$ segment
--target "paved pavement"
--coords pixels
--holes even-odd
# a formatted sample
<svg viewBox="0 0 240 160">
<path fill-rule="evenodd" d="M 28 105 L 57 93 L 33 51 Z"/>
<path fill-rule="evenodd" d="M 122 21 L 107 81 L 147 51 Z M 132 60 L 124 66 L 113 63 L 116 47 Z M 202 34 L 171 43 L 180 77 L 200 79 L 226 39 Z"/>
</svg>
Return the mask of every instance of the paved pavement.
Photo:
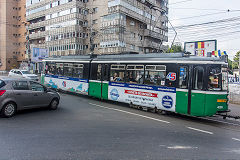
<svg viewBox="0 0 240 160">
<path fill-rule="evenodd" d="M 229 104 L 229 108 L 231 111 L 229 114 L 229 115 L 238 116 L 240 117 L 240 105 L 236 104 Z M 239 98 L 240 98 L 240 97 L 239 96 Z"/>
<path fill-rule="evenodd" d="M 106 102 L 84 96 L 77 96 L 65 94 L 61 94 L 61 102 L 58 110 L 52 111 L 42 109 L 23 111 L 19 113 L 15 117 L 8 119 L 0 119 L 0 159 L 26 160 L 29 159 L 39 160 L 46 159 L 69 159 L 104 160 L 118 159 L 125 160 L 144 160 L 167 159 L 239 159 L 240 155 L 240 126 L 192 117 L 177 115 L 165 115 L 146 112 L 127 107 L 127 105 L 108 101 Z"/>
</svg>

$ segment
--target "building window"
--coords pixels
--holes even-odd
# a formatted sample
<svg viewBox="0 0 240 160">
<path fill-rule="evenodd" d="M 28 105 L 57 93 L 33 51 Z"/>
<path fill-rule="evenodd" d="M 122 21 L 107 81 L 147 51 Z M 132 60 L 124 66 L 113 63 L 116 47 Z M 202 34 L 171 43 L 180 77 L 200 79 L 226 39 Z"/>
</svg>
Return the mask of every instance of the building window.
<svg viewBox="0 0 240 160">
<path fill-rule="evenodd" d="M 94 7 L 96 8 L 93 8 L 93 13 L 97 13 L 98 11 L 98 7 Z"/>
<path fill-rule="evenodd" d="M 96 19 L 92 21 L 93 24 L 97 24 L 97 19 Z"/>
</svg>

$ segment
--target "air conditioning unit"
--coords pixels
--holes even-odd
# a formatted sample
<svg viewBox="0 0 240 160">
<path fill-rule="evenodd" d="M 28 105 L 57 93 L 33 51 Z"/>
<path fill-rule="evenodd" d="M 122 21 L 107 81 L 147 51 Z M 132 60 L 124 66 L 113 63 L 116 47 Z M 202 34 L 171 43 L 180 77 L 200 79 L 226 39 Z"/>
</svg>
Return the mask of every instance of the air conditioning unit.
<svg viewBox="0 0 240 160">
<path fill-rule="evenodd" d="M 133 22 L 132 20 L 130 23 L 131 26 L 134 26 L 135 24 L 134 20 Z"/>
</svg>

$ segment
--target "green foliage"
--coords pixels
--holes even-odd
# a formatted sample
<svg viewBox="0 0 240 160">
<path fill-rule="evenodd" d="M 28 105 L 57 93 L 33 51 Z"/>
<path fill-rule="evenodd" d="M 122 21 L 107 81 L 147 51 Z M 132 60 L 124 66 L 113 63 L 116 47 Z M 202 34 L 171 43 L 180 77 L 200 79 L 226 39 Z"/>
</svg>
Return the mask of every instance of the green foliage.
<svg viewBox="0 0 240 160">
<path fill-rule="evenodd" d="M 181 46 L 173 45 L 171 50 L 170 52 L 170 47 L 167 52 L 170 53 L 183 52 L 183 50 Z"/>
<path fill-rule="evenodd" d="M 233 63 L 229 58 L 228 61 L 228 68 L 231 69 L 232 69 L 232 63 Z"/>
<path fill-rule="evenodd" d="M 238 69 L 239 67 L 239 61 L 240 51 L 238 51 L 234 57 L 232 66 L 234 70 L 235 69 Z"/>
</svg>

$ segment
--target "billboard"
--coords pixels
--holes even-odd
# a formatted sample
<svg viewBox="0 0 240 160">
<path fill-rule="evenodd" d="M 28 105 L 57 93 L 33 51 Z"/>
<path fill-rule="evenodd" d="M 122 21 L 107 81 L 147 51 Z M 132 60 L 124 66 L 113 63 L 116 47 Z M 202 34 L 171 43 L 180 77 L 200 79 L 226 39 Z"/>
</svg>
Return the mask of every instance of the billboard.
<svg viewBox="0 0 240 160">
<path fill-rule="evenodd" d="M 33 48 L 32 50 L 31 59 L 32 62 L 41 62 L 43 59 L 48 58 L 48 49 L 37 48 Z"/>
<path fill-rule="evenodd" d="M 185 42 L 184 45 L 184 50 L 185 52 L 189 52 L 191 53 L 190 55 L 202 56 L 207 57 L 207 53 L 212 54 L 212 52 L 217 50 L 217 40 L 207 40 L 205 41 L 201 41 L 189 42 Z"/>
</svg>

